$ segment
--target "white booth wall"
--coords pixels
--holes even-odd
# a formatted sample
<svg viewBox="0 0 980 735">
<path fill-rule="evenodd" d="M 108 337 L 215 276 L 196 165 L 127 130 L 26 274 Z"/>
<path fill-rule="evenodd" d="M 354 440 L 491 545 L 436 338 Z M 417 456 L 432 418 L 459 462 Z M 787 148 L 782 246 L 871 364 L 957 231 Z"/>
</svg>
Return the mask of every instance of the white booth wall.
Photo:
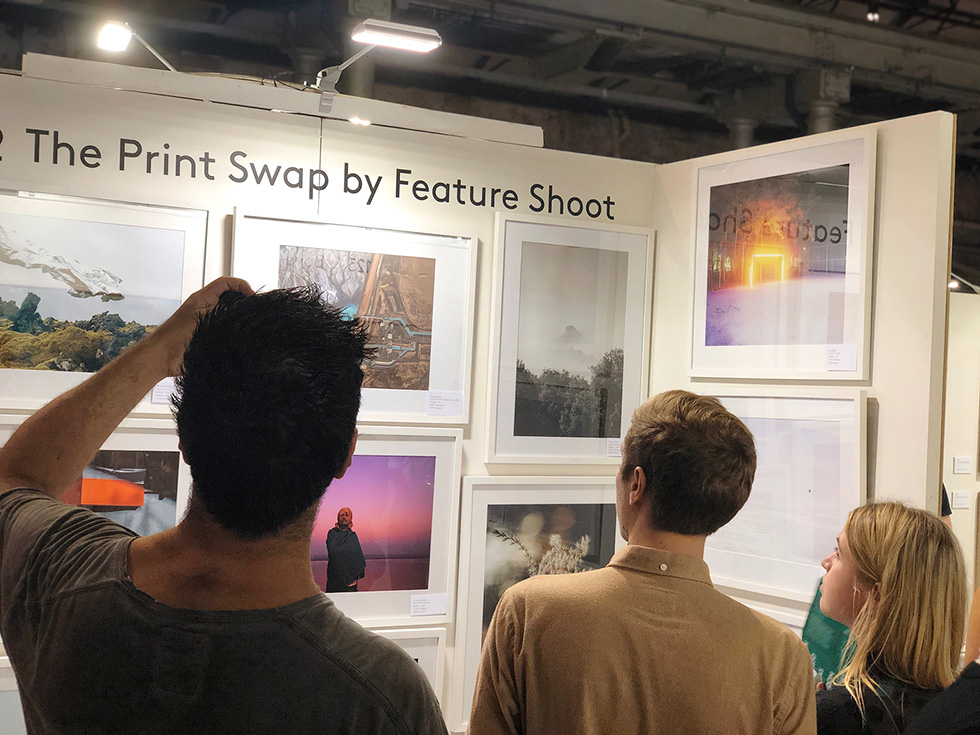
<svg viewBox="0 0 980 735">
<path fill-rule="evenodd" d="M 932 113 L 871 125 L 877 132 L 873 271 L 871 372 L 869 381 L 848 381 L 845 386 L 862 388 L 868 395 L 868 499 L 895 499 L 939 511 L 942 403 L 955 117 L 947 113 Z M 653 203 L 657 242 L 657 270 L 655 279 L 651 394 L 675 387 L 707 394 L 724 388 L 717 383 L 689 377 L 692 332 L 690 306 L 693 301 L 694 194 L 698 168 L 727 162 L 745 154 L 737 151 L 659 166 Z M 734 596 L 795 627 L 802 625 L 808 605 L 728 590 Z M 795 395 L 842 387 L 838 382 L 765 381 L 766 390 Z M 753 148 L 760 155 L 785 151 L 800 142 L 788 141 Z M 814 145 L 835 138 L 839 133 L 809 136 Z M 726 384 L 762 385 L 761 381 L 730 381 Z"/>
<path fill-rule="evenodd" d="M 613 201 L 611 216 L 590 221 L 656 230 L 650 394 L 672 387 L 708 392 L 713 385 L 690 378 L 695 182 L 698 167 L 724 161 L 728 154 L 661 166 L 561 152 L 534 147 L 382 127 L 361 128 L 342 121 L 104 87 L 89 73 L 89 85 L 0 75 L 0 189 L 208 210 L 205 281 L 230 272 L 233 211 L 302 218 L 323 218 L 339 223 L 475 237 L 479 243 L 469 422 L 464 428 L 462 475 L 582 475 L 611 477 L 611 465 L 485 465 L 485 433 L 488 405 L 494 226 L 494 209 L 394 195 L 395 168 L 412 169 L 412 177 L 515 190 L 520 197 L 514 215 L 530 214 L 529 186 L 539 182 L 567 197 Z M 896 497 L 923 507 L 938 508 L 946 289 L 954 133 L 953 115 L 935 113 L 873 125 L 878 130 L 873 343 L 870 380 L 851 384 L 866 390 L 878 420 L 869 427 L 869 476 L 877 498 Z M 307 190 L 229 181 L 228 154 L 245 151 L 249 162 L 322 169 L 331 176 L 327 189 L 309 198 Z M 121 138 L 140 140 L 144 149 L 199 156 L 207 152 L 216 159 L 214 180 L 149 173 L 136 164 L 120 172 L 116 157 Z M 97 145 L 104 155 L 101 167 L 52 163 L 50 143 L 54 130 L 77 151 L 84 145 Z M 743 593 L 740 597 L 799 629 L 805 605 Z M 365 196 L 343 193 L 344 163 L 354 171 L 382 177 L 381 187 L 371 205 Z M 450 702 L 453 628 L 450 624 L 443 703 Z M 37 162 L 29 129 L 52 131 L 42 140 Z M 760 152 L 778 152 L 783 144 L 760 147 Z M 564 217 L 569 225 L 589 218 Z"/>
<path fill-rule="evenodd" d="M 966 508 L 953 507 L 952 514 L 953 529 L 964 551 L 971 591 L 977 587 L 976 562 L 977 500 L 980 483 L 977 472 L 978 442 L 978 426 L 980 422 L 980 295 L 951 292 L 949 302 L 948 342 L 943 461 L 943 480 L 952 501 L 955 493 L 965 493 Z M 956 471 L 956 458 L 968 459 L 970 464 L 961 472 Z"/>
</svg>

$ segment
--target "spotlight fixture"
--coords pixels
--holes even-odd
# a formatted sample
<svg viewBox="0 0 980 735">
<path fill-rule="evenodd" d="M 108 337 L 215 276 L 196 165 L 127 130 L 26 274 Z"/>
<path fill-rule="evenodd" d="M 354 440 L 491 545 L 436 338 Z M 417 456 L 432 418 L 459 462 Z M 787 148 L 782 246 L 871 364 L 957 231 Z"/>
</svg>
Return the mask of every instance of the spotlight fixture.
<svg viewBox="0 0 980 735">
<path fill-rule="evenodd" d="M 322 69 L 316 76 L 316 86 L 326 94 L 335 94 L 337 84 L 343 71 L 378 45 L 421 53 L 428 53 L 441 45 L 442 39 L 438 32 L 432 29 L 372 19 L 368 19 L 354 26 L 351 37 L 354 41 L 367 44 L 367 46 L 339 65 Z"/>
<path fill-rule="evenodd" d="M 441 45 L 442 39 L 438 32 L 431 28 L 419 27 L 373 19 L 367 19 L 354 27 L 351 36 L 354 41 L 367 44 L 384 46 L 422 53 L 428 53 Z"/>
<path fill-rule="evenodd" d="M 871 2 L 868 6 L 868 10 L 866 16 L 867 22 L 878 23 L 880 20 L 880 15 L 878 11 L 878 6 L 876 2 Z"/>
<path fill-rule="evenodd" d="M 130 27 L 128 23 L 117 21 L 109 21 L 104 25 L 99 34 L 97 43 L 99 47 L 105 50 L 116 52 L 124 51 L 128 47 L 130 40 L 134 37 L 170 71 L 177 71 L 171 64 L 144 39 Z"/>
</svg>

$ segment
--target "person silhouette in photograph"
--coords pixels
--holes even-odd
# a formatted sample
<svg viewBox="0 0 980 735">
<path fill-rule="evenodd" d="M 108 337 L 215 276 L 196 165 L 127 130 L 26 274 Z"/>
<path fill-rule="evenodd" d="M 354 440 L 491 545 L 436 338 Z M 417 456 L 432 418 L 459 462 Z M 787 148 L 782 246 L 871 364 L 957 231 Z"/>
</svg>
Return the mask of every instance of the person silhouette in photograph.
<svg viewBox="0 0 980 735">
<path fill-rule="evenodd" d="M 352 528 L 352 510 L 346 506 L 338 510 L 337 523 L 328 531 L 326 542 L 328 557 L 326 592 L 358 592 L 357 582 L 365 576 L 366 562 L 357 535 Z"/>
</svg>

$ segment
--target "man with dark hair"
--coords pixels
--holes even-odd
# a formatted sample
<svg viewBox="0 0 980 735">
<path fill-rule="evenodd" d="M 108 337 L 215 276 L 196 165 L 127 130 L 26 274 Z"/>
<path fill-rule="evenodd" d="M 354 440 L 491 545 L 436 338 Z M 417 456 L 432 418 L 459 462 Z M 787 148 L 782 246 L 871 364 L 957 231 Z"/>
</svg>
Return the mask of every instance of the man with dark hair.
<svg viewBox="0 0 980 735">
<path fill-rule="evenodd" d="M 438 704 L 418 665 L 393 644 L 370 633 L 343 616 L 315 583 L 309 561 L 310 538 L 319 500 L 332 479 L 344 475 L 354 449 L 365 339 L 363 328 L 323 303 L 315 290 L 276 291 L 255 295 L 244 281 L 222 278 L 189 298 L 164 325 L 79 386 L 57 398 L 26 420 L 0 451 L 0 631 L 17 675 L 29 733 L 446 733 Z M 160 379 L 179 374 L 174 404 L 181 450 L 191 469 L 194 486 L 187 516 L 172 530 L 142 538 L 108 520 L 56 500 L 120 422 Z"/>
<path fill-rule="evenodd" d="M 816 733 L 812 671 L 806 647 L 789 629 L 714 590 L 703 557 L 705 538 L 732 519 L 748 498 L 756 466 L 754 443 L 750 431 L 715 399 L 672 390 L 654 397 L 635 411 L 623 448 L 623 461 L 616 478 L 618 522 L 627 544 L 604 569 L 564 576 L 537 576 L 511 587 L 499 601 L 484 644 L 469 727 L 471 735 L 511 733 L 570 735 L 592 733 L 654 733 L 775 735 L 785 733 Z"/>
</svg>

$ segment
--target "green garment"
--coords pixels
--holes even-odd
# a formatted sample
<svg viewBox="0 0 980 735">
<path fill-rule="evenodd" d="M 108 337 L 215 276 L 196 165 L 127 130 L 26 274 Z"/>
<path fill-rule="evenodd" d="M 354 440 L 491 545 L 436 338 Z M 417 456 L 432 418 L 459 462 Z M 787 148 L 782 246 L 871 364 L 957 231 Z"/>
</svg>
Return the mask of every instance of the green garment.
<svg viewBox="0 0 980 735">
<path fill-rule="evenodd" d="M 803 629 L 802 637 L 810 652 L 817 677 L 826 684 L 840 668 L 841 655 L 849 635 L 849 628 L 825 616 L 820 610 L 821 593 L 818 587 Z"/>
</svg>

